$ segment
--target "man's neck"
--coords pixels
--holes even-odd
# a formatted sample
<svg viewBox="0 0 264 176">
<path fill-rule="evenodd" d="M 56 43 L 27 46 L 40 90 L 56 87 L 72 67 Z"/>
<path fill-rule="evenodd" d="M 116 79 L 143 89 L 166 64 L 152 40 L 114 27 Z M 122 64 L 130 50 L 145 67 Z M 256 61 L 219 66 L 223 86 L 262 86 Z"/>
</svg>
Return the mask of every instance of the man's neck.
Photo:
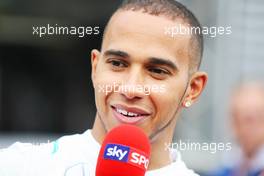
<svg viewBox="0 0 264 176">
<path fill-rule="evenodd" d="M 171 162 L 170 151 L 165 149 L 165 142 L 155 141 L 157 142 L 152 143 L 151 146 L 151 152 L 150 161 L 149 165 L 148 170 L 152 170 L 159 169 L 168 165 L 171 164 L 172 160 Z"/>
<path fill-rule="evenodd" d="M 102 144 L 105 137 L 107 133 L 107 132 L 104 128 L 99 118 L 99 117 L 96 116 L 94 124 L 92 130 L 92 135 L 97 142 L 101 145 Z"/>
</svg>

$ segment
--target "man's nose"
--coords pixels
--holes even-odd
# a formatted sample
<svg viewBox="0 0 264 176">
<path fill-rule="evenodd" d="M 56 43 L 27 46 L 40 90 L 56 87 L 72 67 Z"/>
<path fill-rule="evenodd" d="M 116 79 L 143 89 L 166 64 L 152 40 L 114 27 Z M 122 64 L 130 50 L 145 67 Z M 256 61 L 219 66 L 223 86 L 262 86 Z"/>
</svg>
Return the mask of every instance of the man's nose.
<svg viewBox="0 0 264 176">
<path fill-rule="evenodd" d="M 147 93 L 145 89 L 146 88 L 145 83 L 145 79 L 143 74 L 142 74 L 138 71 L 133 71 L 135 72 L 131 72 L 126 78 L 121 86 L 122 87 L 120 91 L 122 95 L 126 98 L 131 100 L 132 99 L 140 99 L 147 95 Z"/>
</svg>

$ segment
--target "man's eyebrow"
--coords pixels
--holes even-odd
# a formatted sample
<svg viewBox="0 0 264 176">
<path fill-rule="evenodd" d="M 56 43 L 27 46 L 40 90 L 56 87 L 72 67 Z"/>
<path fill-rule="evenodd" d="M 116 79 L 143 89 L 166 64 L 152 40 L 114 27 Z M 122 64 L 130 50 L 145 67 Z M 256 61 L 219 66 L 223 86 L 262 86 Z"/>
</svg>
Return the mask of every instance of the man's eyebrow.
<svg viewBox="0 0 264 176">
<path fill-rule="evenodd" d="M 178 71 L 179 70 L 175 63 L 174 63 L 168 59 L 163 58 L 151 57 L 150 57 L 148 61 L 149 64 L 156 65 L 162 65 L 167 66 L 174 70 Z M 111 49 L 106 51 L 105 51 L 103 55 L 106 56 L 112 56 L 110 55 L 126 58 L 130 58 L 130 55 L 129 54 L 125 52 L 120 50 L 115 50 Z"/>
<path fill-rule="evenodd" d="M 151 57 L 148 62 L 151 64 L 156 65 L 162 65 L 167 66 L 174 70 L 178 71 L 179 70 L 176 64 L 171 61 L 168 59 L 161 58 Z"/>
<path fill-rule="evenodd" d="M 105 51 L 103 55 L 106 56 L 111 56 L 109 55 L 117 56 L 125 58 L 129 58 L 130 57 L 129 54 L 123 51 L 117 50 L 111 50 L 113 49 Z"/>
</svg>

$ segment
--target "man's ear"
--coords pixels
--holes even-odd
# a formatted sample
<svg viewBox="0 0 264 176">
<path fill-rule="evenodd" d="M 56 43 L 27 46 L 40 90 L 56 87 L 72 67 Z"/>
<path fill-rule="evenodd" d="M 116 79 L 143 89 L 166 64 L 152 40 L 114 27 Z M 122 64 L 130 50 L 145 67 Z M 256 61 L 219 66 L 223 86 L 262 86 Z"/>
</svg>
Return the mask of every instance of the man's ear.
<svg viewBox="0 0 264 176">
<path fill-rule="evenodd" d="M 190 79 L 189 86 L 186 97 L 185 98 L 183 102 L 183 106 L 186 107 L 188 107 L 196 101 L 204 89 L 208 79 L 207 73 L 198 71 L 193 74 Z"/>
<path fill-rule="evenodd" d="M 93 83 L 96 75 L 96 70 L 97 66 L 100 56 L 100 52 L 98 50 L 94 49 L 91 51 L 91 70 L 92 68 L 91 72 L 91 76 Z"/>
</svg>

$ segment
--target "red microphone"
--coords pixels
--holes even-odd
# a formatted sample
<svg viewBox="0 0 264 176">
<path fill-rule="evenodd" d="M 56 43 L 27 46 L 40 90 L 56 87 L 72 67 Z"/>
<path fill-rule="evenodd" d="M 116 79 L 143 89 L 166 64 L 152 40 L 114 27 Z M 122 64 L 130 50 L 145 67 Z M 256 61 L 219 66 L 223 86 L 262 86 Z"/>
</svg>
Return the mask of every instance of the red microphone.
<svg viewBox="0 0 264 176">
<path fill-rule="evenodd" d="M 149 162 L 150 156 L 150 143 L 148 138 L 141 129 L 135 126 L 131 125 L 120 125 L 109 132 L 106 136 L 101 147 L 97 162 L 96 171 L 96 176 L 144 176 L 147 170 Z"/>
</svg>

